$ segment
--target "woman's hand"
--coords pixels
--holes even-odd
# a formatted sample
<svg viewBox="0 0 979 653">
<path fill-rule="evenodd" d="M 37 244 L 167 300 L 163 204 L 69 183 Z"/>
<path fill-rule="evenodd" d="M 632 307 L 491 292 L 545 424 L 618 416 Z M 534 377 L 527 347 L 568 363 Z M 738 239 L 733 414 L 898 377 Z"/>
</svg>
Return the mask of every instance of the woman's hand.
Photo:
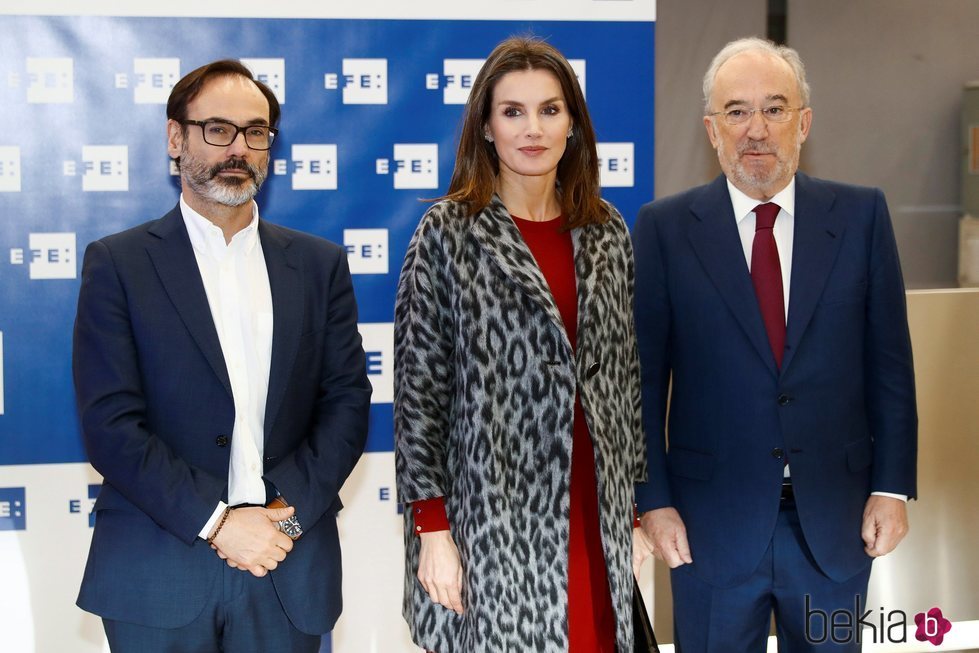
<svg viewBox="0 0 979 653">
<path fill-rule="evenodd" d="M 461 615 L 464 610 L 462 602 L 462 568 L 458 550 L 448 530 L 419 534 L 421 544 L 417 577 L 432 601 L 452 610 Z"/>
<path fill-rule="evenodd" d="M 654 547 L 652 542 L 641 527 L 633 527 L 633 552 L 632 561 L 634 574 L 637 580 L 639 579 L 640 571 L 642 565 L 649 556 L 653 555 Z"/>
</svg>

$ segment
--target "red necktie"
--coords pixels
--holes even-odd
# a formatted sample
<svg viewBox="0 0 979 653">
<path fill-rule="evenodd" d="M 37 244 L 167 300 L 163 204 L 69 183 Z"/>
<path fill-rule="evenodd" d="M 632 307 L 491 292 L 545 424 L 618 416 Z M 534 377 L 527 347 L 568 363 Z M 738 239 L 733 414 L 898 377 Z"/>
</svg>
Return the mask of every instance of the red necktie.
<svg viewBox="0 0 979 653">
<path fill-rule="evenodd" d="M 779 368 L 783 358 L 786 331 L 783 287 L 779 257 L 773 231 L 773 226 L 781 207 L 773 203 L 766 203 L 757 206 L 754 210 L 756 217 L 756 229 L 752 247 L 750 273 L 770 345 Z"/>
</svg>

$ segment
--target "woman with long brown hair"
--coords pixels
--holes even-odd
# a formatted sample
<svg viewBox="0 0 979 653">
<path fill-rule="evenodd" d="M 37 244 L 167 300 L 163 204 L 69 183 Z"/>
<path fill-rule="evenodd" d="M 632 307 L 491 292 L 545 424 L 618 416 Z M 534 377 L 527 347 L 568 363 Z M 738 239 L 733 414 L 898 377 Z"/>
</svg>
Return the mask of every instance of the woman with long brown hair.
<svg viewBox="0 0 979 653">
<path fill-rule="evenodd" d="M 447 195 L 425 213 L 408 248 L 399 283 L 395 314 L 395 450 L 399 500 L 406 505 L 406 578 L 404 613 L 416 644 L 439 653 L 573 652 L 608 653 L 632 651 L 632 484 L 645 475 L 645 453 L 640 421 L 638 365 L 632 310 L 632 252 L 627 228 L 615 208 L 601 199 L 595 136 L 581 90 L 570 64 L 555 48 L 536 38 L 510 38 L 493 50 L 476 78 L 465 111 L 455 167 Z"/>
</svg>

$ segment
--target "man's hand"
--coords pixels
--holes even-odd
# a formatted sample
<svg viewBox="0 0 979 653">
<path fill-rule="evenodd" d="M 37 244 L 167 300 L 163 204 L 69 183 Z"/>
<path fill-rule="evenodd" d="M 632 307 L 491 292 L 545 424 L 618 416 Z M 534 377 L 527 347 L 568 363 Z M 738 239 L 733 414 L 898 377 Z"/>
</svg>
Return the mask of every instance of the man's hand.
<svg viewBox="0 0 979 653">
<path fill-rule="evenodd" d="M 462 601 L 462 585 L 463 573 L 458 550 L 448 530 L 420 534 L 420 553 L 417 577 L 433 602 L 445 606 L 460 615 L 464 612 Z"/>
<path fill-rule="evenodd" d="M 250 507 L 232 510 L 212 545 L 219 557 L 225 560 L 229 566 L 246 570 L 258 577 L 265 576 L 268 570 L 274 570 L 292 549 L 293 540 L 278 530 L 277 523 L 293 515 L 294 507 L 272 510 L 260 507 Z"/>
<path fill-rule="evenodd" d="M 871 494 L 865 505 L 861 535 L 865 545 L 865 552 L 872 557 L 879 557 L 885 555 L 893 550 L 908 532 L 909 526 L 907 515 L 906 502 L 896 498 Z"/>
<path fill-rule="evenodd" d="M 673 507 L 667 507 L 645 512 L 640 518 L 642 528 L 647 538 L 652 544 L 652 551 L 655 556 L 668 564 L 671 569 L 693 562 L 688 544 L 685 527 L 679 513 Z"/>
<path fill-rule="evenodd" d="M 633 551 L 632 562 L 635 579 L 639 580 L 641 566 L 648 557 L 654 553 L 654 547 L 652 541 L 641 527 L 633 527 Z"/>
</svg>

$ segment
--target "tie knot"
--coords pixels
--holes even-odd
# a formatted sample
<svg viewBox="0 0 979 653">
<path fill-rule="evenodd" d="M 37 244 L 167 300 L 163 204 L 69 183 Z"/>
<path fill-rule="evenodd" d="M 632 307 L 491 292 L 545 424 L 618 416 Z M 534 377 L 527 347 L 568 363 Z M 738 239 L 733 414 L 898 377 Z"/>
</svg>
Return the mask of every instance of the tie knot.
<svg viewBox="0 0 979 653">
<path fill-rule="evenodd" d="M 756 231 L 763 229 L 772 229 L 774 225 L 777 216 L 781 208 L 777 204 L 769 202 L 756 206 L 754 210 L 756 217 Z"/>
</svg>

